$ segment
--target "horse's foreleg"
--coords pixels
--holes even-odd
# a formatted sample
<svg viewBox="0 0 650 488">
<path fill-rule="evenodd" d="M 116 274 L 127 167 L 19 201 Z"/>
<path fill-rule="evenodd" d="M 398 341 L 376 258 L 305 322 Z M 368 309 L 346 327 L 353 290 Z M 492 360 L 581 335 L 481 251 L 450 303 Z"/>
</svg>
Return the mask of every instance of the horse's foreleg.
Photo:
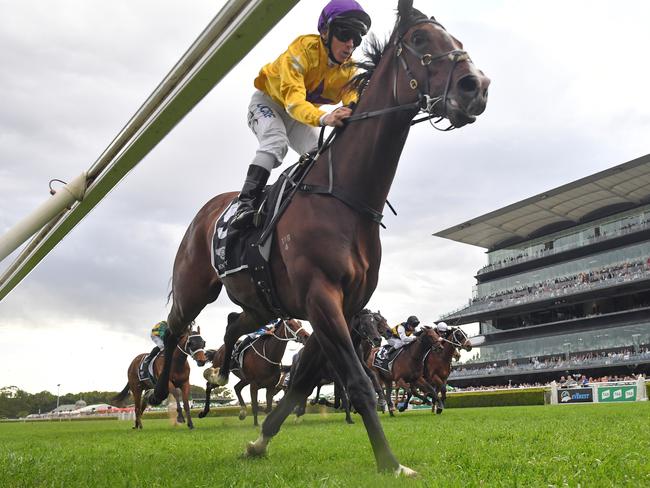
<svg viewBox="0 0 650 488">
<path fill-rule="evenodd" d="M 189 429 L 193 429 L 194 428 L 191 416 L 189 401 L 190 386 L 189 377 L 186 382 L 182 385 L 181 389 L 182 393 L 183 406 L 187 420 L 187 424 Z"/>
<path fill-rule="evenodd" d="M 254 426 L 258 427 L 258 387 L 252 384 L 250 386 L 251 402 L 251 406 L 254 422 Z"/>
<path fill-rule="evenodd" d="M 280 390 L 274 387 L 270 387 L 266 389 L 266 404 L 265 413 L 267 414 L 271 412 L 273 404 L 273 398 L 279 391 Z"/>
<path fill-rule="evenodd" d="M 249 383 L 244 380 L 240 380 L 234 387 L 234 390 L 238 399 L 240 405 L 240 409 L 239 420 L 245 420 L 247 413 L 246 409 L 246 405 L 241 394 L 242 389 Z"/>
<path fill-rule="evenodd" d="M 351 340 L 346 320 L 341 309 L 342 296 L 339 290 L 315 279 L 312 286 L 313 291 L 308 295 L 307 304 L 308 317 L 318 341 L 321 345 L 324 353 L 334 367 L 348 392 L 350 399 L 362 418 L 375 456 L 378 470 L 405 473 L 412 471 L 399 465 L 388 444 L 376 410 L 376 401 L 371 382 L 364 370 L 358 358 Z"/>
<path fill-rule="evenodd" d="M 199 418 L 203 418 L 208 415 L 208 414 L 210 410 L 210 400 L 211 392 L 214 387 L 214 385 L 208 381 L 207 383 L 206 381 L 206 395 L 204 409 L 199 414 Z"/>
<path fill-rule="evenodd" d="M 372 383 L 373 387 L 378 399 L 378 404 L 382 409 L 382 413 L 385 409 L 384 408 L 387 404 L 383 389 L 380 384 L 379 379 L 377 375 L 366 363 L 362 361 L 362 365 L 366 374 L 370 379 Z"/>
<path fill-rule="evenodd" d="M 176 403 L 176 410 L 177 414 L 176 423 L 185 423 L 185 419 L 183 416 L 181 401 L 181 390 L 171 383 L 170 382 L 169 389 L 173 396 Z"/>
</svg>

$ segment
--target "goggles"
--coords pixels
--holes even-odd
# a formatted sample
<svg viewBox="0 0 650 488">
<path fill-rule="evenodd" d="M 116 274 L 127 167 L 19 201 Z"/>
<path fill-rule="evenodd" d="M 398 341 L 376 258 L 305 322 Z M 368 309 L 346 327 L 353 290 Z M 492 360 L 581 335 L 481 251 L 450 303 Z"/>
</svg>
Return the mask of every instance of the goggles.
<svg viewBox="0 0 650 488">
<path fill-rule="evenodd" d="M 350 28 L 334 26 L 332 32 L 335 37 L 340 41 L 345 43 L 352 39 L 355 48 L 361 44 L 362 40 L 362 33 L 356 30 Z"/>
</svg>

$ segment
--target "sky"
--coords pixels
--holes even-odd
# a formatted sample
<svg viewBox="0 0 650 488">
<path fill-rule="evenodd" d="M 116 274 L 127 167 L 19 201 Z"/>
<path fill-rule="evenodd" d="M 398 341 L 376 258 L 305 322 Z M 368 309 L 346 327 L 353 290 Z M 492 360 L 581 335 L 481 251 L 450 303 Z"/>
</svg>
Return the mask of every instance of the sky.
<svg viewBox="0 0 650 488">
<path fill-rule="evenodd" d="M 422 123 L 411 131 L 389 197 L 399 216 L 385 211 L 380 279 L 368 308 L 379 310 L 393 325 L 415 314 L 426 324 L 465 304 L 471 296 L 475 272 L 487 262 L 484 249 L 431 236 L 438 231 L 585 176 L 647 154 L 650 129 L 649 63 L 645 62 L 650 41 L 650 3 L 636 0 L 508 1 L 486 0 L 414 1 L 415 7 L 436 18 L 464 44 L 474 63 L 492 79 L 487 109 L 475 124 L 444 134 Z M 240 188 L 257 143 L 246 125 L 246 110 L 258 69 L 278 56 L 297 35 L 315 32 L 318 15 L 326 1 L 302 0 L 218 86 L 51 252 L 31 274 L 0 303 L 0 387 L 14 385 L 33 393 L 44 390 L 65 393 L 93 390 L 120 390 L 124 385 L 131 358 L 153 347 L 148 335 L 153 324 L 165 318 L 173 259 L 186 228 L 198 209 L 215 194 Z M 53 177 L 68 181 L 88 169 L 225 3 L 221 1 L 117 0 L 102 3 L 95 0 L 0 1 L 0 233 L 4 233 L 48 198 L 48 183 Z M 227 313 L 238 310 L 224 294 L 196 319 L 209 348 L 221 346 Z M 372 32 L 382 39 L 391 33 L 397 1 L 361 1 L 373 18 Z M 191 383 L 203 385 L 201 370 L 193 366 Z M 0 272 L 11 263 L 10 257 L 0 264 Z M 290 151 L 284 167 L 297 158 Z"/>
</svg>

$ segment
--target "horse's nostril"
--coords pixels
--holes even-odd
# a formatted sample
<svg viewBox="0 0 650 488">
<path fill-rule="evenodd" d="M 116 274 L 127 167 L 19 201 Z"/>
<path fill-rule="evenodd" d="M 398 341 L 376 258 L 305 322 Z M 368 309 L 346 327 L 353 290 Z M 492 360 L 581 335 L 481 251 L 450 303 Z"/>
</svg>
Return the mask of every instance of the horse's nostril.
<svg viewBox="0 0 650 488">
<path fill-rule="evenodd" d="M 477 91 L 479 86 L 479 82 L 477 77 L 473 75 L 469 75 L 462 78 L 458 81 L 458 85 L 459 89 L 465 92 L 469 93 L 473 93 Z"/>
</svg>

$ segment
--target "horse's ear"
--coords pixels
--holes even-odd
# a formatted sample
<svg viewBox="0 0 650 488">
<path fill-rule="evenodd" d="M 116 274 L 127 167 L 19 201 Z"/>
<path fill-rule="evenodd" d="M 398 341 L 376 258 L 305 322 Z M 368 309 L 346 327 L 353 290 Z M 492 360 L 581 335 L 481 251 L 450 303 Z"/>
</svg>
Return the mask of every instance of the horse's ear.
<svg viewBox="0 0 650 488">
<path fill-rule="evenodd" d="M 200 326 L 197 326 L 197 334 L 201 335 L 200 334 Z"/>
</svg>

